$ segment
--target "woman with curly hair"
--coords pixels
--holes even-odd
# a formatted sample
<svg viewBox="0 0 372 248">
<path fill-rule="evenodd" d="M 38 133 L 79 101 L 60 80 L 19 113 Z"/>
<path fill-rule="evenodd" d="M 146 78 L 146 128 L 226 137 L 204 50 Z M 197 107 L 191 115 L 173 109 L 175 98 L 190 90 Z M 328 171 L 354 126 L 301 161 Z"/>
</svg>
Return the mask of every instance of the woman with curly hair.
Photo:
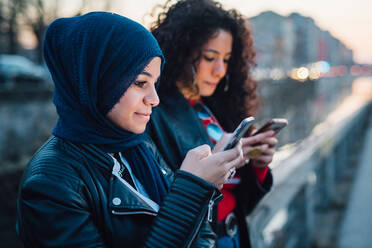
<svg viewBox="0 0 372 248">
<path fill-rule="evenodd" d="M 214 146 L 214 151 L 219 151 L 229 136 L 228 132 L 232 132 L 243 118 L 254 115 L 259 101 L 256 91 L 257 83 L 252 79 L 251 69 L 255 64 L 252 38 L 245 21 L 241 15 L 235 10 L 224 10 L 220 4 L 210 0 L 182 0 L 175 3 L 168 1 L 162 8 L 162 12 L 151 28 L 152 33 L 158 41 L 167 61 L 162 74 L 158 91 L 160 98 L 160 105 L 155 109 L 147 131 L 168 163 L 175 171 L 189 149 L 202 144 L 209 144 Z M 272 183 L 272 176 L 267 166 L 272 160 L 277 140 L 273 131 L 268 131 L 258 135 L 242 139 L 244 157 L 247 164 L 238 170 L 236 174 L 225 183 L 221 191 L 224 197 L 217 205 L 217 211 L 210 211 L 209 217 L 214 231 L 218 236 L 217 247 L 249 247 L 248 228 L 244 218 L 254 207 L 261 198 L 270 190 Z M 216 203 L 220 200 L 215 198 Z"/>
</svg>

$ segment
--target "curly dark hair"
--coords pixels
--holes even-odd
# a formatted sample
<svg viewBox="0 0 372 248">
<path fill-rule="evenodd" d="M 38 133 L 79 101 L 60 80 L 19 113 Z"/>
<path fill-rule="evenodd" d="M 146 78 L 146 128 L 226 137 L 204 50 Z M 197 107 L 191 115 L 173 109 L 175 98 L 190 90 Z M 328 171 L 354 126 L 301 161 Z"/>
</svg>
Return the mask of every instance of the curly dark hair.
<svg viewBox="0 0 372 248">
<path fill-rule="evenodd" d="M 150 28 L 164 53 L 166 60 L 166 64 L 161 76 L 161 82 L 158 89 L 158 92 L 161 98 L 166 96 L 177 90 L 176 81 L 191 85 L 193 80 L 192 67 L 197 64 L 201 57 L 201 48 L 206 43 L 221 29 L 230 32 L 233 38 L 232 52 L 227 69 L 229 89 L 224 91 L 225 82 L 220 83 L 212 96 L 208 97 L 203 97 L 203 102 L 210 108 L 225 130 L 231 132 L 239 123 L 242 119 L 248 115 L 253 115 L 259 103 L 259 99 L 256 93 L 257 82 L 252 78 L 251 69 L 255 66 L 253 45 L 253 41 L 245 19 L 235 10 L 224 10 L 220 3 L 209 0 L 180 0 L 173 4 L 173 1 L 169 0 L 162 6 L 158 6 L 153 12 L 161 8 L 161 12 L 156 20 Z M 226 82 L 226 76 L 221 80 Z M 197 56 L 195 60 L 195 53 Z"/>
</svg>

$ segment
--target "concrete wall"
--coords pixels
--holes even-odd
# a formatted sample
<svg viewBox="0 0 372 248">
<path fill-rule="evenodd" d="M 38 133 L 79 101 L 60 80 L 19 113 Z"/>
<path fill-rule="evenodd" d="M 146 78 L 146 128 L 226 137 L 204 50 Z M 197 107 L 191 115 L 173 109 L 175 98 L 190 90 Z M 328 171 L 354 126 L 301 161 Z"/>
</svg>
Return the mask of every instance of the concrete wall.
<svg viewBox="0 0 372 248">
<path fill-rule="evenodd" d="M 50 90 L 31 89 L 24 91 L 25 90 L 0 91 L 0 165 L 6 162 L 15 162 L 20 160 L 24 157 L 28 157 L 34 153 L 38 148 L 50 135 L 52 129 L 56 122 L 57 118 L 55 108 L 51 101 L 52 93 Z"/>
<path fill-rule="evenodd" d="M 56 122 L 57 118 L 56 112 L 51 100 L 52 96 L 52 91 L 48 88 L 41 88 L 39 84 L 32 87 L 26 87 L 21 90 L 16 88 L 10 90 L 0 89 L 0 203 L 0 238 L 1 242 L 0 247 L 6 247 L 21 248 L 23 246 L 16 236 L 15 228 L 16 214 L 16 201 L 19 181 L 23 172 L 23 168 L 27 163 L 30 157 L 50 135 L 52 129 Z"/>
</svg>

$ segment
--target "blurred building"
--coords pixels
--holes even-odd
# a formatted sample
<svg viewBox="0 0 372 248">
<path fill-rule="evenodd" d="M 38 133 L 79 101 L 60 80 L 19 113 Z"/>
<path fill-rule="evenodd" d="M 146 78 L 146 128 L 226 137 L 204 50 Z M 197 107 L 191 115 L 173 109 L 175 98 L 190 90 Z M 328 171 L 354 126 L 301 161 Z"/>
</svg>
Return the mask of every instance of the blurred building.
<svg viewBox="0 0 372 248">
<path fill-rule="evenodd" d="M 257 60 L 258 68 L 278 68 L 286 70 L 290 70 L 291 68 L 304 66 L 319 61 L 327 61 L 331 66 L 342 65 L 349 65 L 353 64 L 353 54 L 352 50 L 347 48 L 341 41 L 334 37 L 330 33 L 319 28 L 312 18 L 303 16 L 297 13 L 293 13 L 288 16 L 283 16 L 271 11 L 266 11 L 248 20 L 253 33 L 254 43 L 257 54 Z"/>
<path fill-rule="evenodd" d="M 259 83 L 258 89 L 262 104 L 256 115 L 257 121 L 278 117 L 287 118 L 290 123 L 289 127 L 281 133 L 280 144 L 293 143 L 309 135 L 312 129 L 325 118 L 350 91 L 353 77 L 348 71 L 354 64 L 352 50 L 347 48 L 344 44 L 329 32 L 318 27 L 312 18 L 303 16 L 298 13 L 293 13 L 288 16 L 282 16 L 272 11 L 266 11 L 248 20 L 253 36 L 256 53 L 256 60 L 257 66 L 253 71 L 253 75 Z"/>
</svg>

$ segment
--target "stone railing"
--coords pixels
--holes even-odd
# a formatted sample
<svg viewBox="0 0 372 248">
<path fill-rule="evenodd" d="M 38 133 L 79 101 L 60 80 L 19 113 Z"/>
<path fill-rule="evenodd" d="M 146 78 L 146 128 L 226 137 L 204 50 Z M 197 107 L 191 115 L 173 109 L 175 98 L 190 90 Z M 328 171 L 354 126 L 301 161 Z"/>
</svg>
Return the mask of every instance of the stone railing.
<svg viewBox="0 0 372 248">
<path fill-rule="evenodd" d="M 288 247 L 310 247 L 314 242 L 314 231 L 317 227 L 314 221 L 317 209 L 326 207 L 334 201 L 335 195 L 335 188 L 341 173 L 347 167 L 352 146 L 359 142 L 366 123 L 371 110 L 371 101 L 352 106 L 346 106 L 340 111 L 333 113 L 327 121 L 316 127 L 311 135 L 300 143 L 291 148 L 278 151 L 278 155 L 271 165 L 274 178 L 274 184 L 271 192 L 267 194 L 247 219 L 249 226 L 252 247 L 259 248 Z"/>
</svg>

